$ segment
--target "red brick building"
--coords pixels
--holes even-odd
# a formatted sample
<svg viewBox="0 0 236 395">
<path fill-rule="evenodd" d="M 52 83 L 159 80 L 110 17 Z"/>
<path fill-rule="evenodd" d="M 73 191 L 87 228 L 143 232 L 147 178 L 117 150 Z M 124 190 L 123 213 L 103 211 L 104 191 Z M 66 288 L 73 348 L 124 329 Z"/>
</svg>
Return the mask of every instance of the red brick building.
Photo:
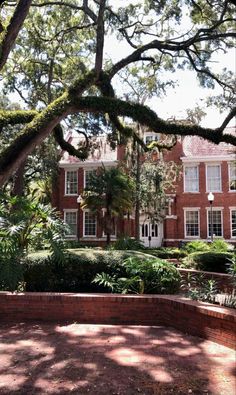
<svg viewBox="0 0 236 395">
<path fill-rule="evenodd" d="M 215 238 L 223 238 L 232 243 L 236 243 L 236 162 L 235 147 L 222 143 L 218 146 L 210 143 L 198 137 L 186 137 L 179 140 L 174 148 L 165 156 L 165 160 L 173 160 L 182 166 L 182 176 L 176 187 L 176 193 L 170 196 L 168 209 L 163 223 L 152 224 L 144 215 L 140 215 L 140 236 L 145 245 L 149 246 L 172 245 L 178 245 L 183 242 L 196 239 L 210 240 L 212 232 Z M 124 147 L 119 146 L 113 151 L 106 142 L 106 137 L 100 137 L 97 146 L 87 160 L 83 162 L 65 153 L 59 164 L 60 172 L 55 199 L 55 205 L 63 213 L 64 219 L 70 226 L 71 230 L 70 239 L 75 239 L 85 243 L 103 244 L 105 239 L 99 219 L 88 210 L 82 210 L 80 206 L 80 195 L 89 181 L 89 175 L 103 164 L 106 167 L 116 166 L 124 157 Z M 134 220 L 132 217 L 117 221 L 112 240 L 122 235 L 134 236 Z M 145 137 L 147 141 L 159 136 L 155 134 L 147 133 Z M 208 196 L 209 192 L 213 193 L 212 211 Z M 76 139 L 73 139 L 73 144 L 76 145 Z"/>
</svg>

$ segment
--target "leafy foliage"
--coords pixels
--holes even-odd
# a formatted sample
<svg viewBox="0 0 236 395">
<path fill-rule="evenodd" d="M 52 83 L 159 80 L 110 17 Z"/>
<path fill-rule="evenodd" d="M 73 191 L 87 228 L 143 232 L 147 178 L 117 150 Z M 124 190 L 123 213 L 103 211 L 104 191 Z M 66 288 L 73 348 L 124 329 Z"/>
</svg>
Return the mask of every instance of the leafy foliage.
<svg viewBox="0 0 236 395">
<path fill-rule="evenodd" d="M 114 167 L 107 169 L 104 167 L 99 168 L 97 174 L 92 174 L 90 178 L 89 187 L 84 190 L 83 197 L 84 201 L 82 205 L 83 209 L 87 207 L 98 215 L 102 209 L 106 209 L 104 215 L 100 222 L 103 224 L 103 228 L 107 236 L 107 244 L 110 244 L 110 237 L 114 229 L 114 218 L 124 215 L 125 212 L 132 212 L 134 185 L 132 179 L 124 172 L 120 168 Z"/>
<path fill-rule="evenodd" d="M 27 291 L 44 291 L 67 292 L 107 292 L 107 288 L 98 286 L 92 281 L 96 275 L 105 272 L 110 276 L 124 277 L 125 270 L 121 263 L 129 256 L 136 256 L 140 259 L 145 259 L 146 255 L 140 252 L 128 251 L 119 251 L 92 249 L 87 249 L 78 249 L 66 250 L 63 262 L 58 262 L 48 251 L 44 251 L 30 254 L 24 259 L 24 279 Z"/>
<path fill-rule="evenodd" d="M 0 203 L 0 276 L 1 280 L 0 285 L 3 289 L 15 290 L 23 279 L 22 268 L 22 260 L 24 256 L 28 251 L 46 247 L 50 248 L 53 255 L 58 262 L 64 260 L 63 251 L 63 238 L 67 228 L 63 221 L 61 220 L 55 210 L 48 205 L 44 205 L 26 198 L 3 196 Z"/>
<path fill-rule="evenodd" d="M 111 248 L 115 250 L 143 250 L 144 248 L 143 243 L 132 238 L 128 237 L 122 237 L 124 238 L 120 238 L 114 242 Z"/>
<path fill-rule="evenodd" d="M 190 242 L 189 242 L 185 245 L 185 249 L 189 255 L 190 254 L 196 252 L 200 252 L 209 251 L 210 249 L 210 244 L 200 240 L 195 240 Z"/>
<path fill-rule="evenodd" d="M 125 268 L 126 274 L 124 277 L 120 277 L 103 272 L 95 277 L 93 282 L 108 288 L 113 292 L 122 293 L 155 293 L 162 294 L 175 293 L 178 289 L 180 280 L 180 276 L 176 268 L 171 264 L 165 261 L 158 259 L 153 259 L 141 260 L 135 257 L 131 257 L 124 261 L 123 266 Z"/>
<path fill-rule="evenodd" d="M 182 260 L 183 265 L 181 266 L 188 268 L 192 268 L 205 271 L 213 272 L 226 273 L 227 271 L 227 265 L 229 261 L 233 256 L 233 254 L 229 252 L 216 252 L 211 251 L 207 252 L 198 252 L 192 253 Z"/>
<path fill-rule="evenodd" d="M 1 126 L 19 125 L 19 133 L 10 133 L 14 139 L 2 152 L 0 160 L 0 181 L 1 187 L 35 149 L 48 137 L 63 119 L 70 123 L 69 117 L 76 117 L 79 125 L 83 114 L 101 114 L 104 122 L 108 117 L 110 129 L 114 130 L 118 141 L 120 135 L 134 134 L 132 127 L 123 125 L 126 116 L 158 133 L 161 132 L 170 135 L 198 135 L 217 144 L 222 141 L 236 145 L 235 136 L 223 132 L 228 123 L 235 115 L 233 70 L 219 70 L 215 68 L 211 58 L 216 54 L 225 53 L 234 47 L 235 6 L 233 1 L 213 1 L 199 0 L 190 2 L 186 0 L 166 1 L 148 1 L 136 3 L 129 1 L 121 8 L 117 2 L 105 1 L 44 2 L 40 0 L 36 3 L 26 0 L 20 0 L 16 2 L 3 2 L 1 7 L 0 66 L 5 84 L 5 90 L 18 94 L 25 103 L 25 109 L 17 118 L 15 112 L 1 111 Z M 220 127 L 215 129 L 204 128 L 198 125 L 188 125 L 169 120 L 165 121 L 149 108 L 134 101 L 129 84 L 129 76 L 134 89 L 139 88 L 136 97 L 147 91 L 147 97 L 160 95 L 168 85 L 172 86 L 179 81 L 171 81 L 165 72 L 173 72 L 179 68 L 192 70 L 203 87 L 212 88 L 217 84 L 222 88 L 221 104 L 232 109 Z M 106 43 L 111 35 L 114 41 L 115 54 L 107 51 Z M 73 154 L 84 160 L 84 152 L 74 149 Z M 125 57 L 117 61 L 116 55 L 123 52 L 125 46 Z M 84 132 L 89 137 L 89 127 Z M 119 88 L 126 85 L 124 92 Z"/>
</svg>

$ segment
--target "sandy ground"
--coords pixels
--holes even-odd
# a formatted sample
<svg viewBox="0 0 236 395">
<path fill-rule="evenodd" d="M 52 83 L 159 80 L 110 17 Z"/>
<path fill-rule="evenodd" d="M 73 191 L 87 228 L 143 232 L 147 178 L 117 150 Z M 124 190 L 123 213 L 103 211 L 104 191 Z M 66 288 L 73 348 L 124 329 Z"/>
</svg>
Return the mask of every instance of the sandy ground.
<svg viewBox="0 0 236 395">
<path fill-rule="evenodd" d="M 31 394 L 55 394 L 130 395 L 195 394 L 236 395 L 235 370 L 236 355 L 234 351 L 209 341 L 186 335 L 172 328 L 160 327 L 122 326 L 66 324 L 26 323 L 0 323 L 0 394 Z"/>
</svg>

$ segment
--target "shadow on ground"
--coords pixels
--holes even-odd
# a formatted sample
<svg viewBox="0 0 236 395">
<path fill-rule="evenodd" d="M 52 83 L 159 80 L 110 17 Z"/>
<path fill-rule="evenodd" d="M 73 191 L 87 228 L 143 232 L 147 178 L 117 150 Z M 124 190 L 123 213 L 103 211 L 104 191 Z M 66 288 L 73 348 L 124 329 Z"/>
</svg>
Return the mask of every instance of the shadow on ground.
<svg viewBox="0 0 236 395">
<path fill-rule="evenodd" d="M 209 394 L 220 395 L 235 395 L 235 383 L 233 373 L 235 362 L 235 354 L 233 350 L 199 338 L 186 335 L 172 328 L 159 327 L 93 325 L 38 323 L 0 323 L 0 394 L 9 395 L 24 394 L 53 394 L 132 395 L 142 394 L 149 395 L 175 394 L 182 395 L 190 394 L 197 395 Z"/>
</svg>

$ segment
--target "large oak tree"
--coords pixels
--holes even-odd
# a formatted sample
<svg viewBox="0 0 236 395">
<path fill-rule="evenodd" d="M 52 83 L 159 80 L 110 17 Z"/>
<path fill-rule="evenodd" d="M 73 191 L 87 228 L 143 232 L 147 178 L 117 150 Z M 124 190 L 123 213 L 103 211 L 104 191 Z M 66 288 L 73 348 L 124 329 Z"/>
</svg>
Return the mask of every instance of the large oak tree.
<svg viewBox="0 0 236 395">
<path fill-rule="evenodd" d="M 125 136 L 135 135 L 135 131 L 124 123 L 128 118 L 157 132 L 169 135 L 197 135 L 216 143 L 225 142 L 236 146 L 236 136 L 225 132 L 225 128 L 236 113 L 236 108 L 233 101 L 233 71 L 222 70 L 222 74 L 215 72 L 211 65 L 212 55 L 218 52 L 224 53 L 233 47 L 236 34 L 235 29 L 235 1 L 229 0 L 162 0 L 126 1 L 124 7 L 118 7 L 116 1 L 102 0 L 50 1 L 38 0 L 0 1 L 0 67 L 3 79 L 7 81 L 12 91 L 18 92 L 26 101 L 25 110 L 12 111 L 1 109 L 0 114 L 0 130 L 8 126 L 19 125 L 19 131 L 8 146 L 2 150 L 0 158 L 0 185 L 2 186 L 27 158 L 50 134 L 54 133 L 57 143 L 71 154 L 85 159 L 84 149 L 77 149 L 64 140 L 60 122 L 74 116 L 80 117 L 84 114 L 106 114 L 114 131 Z M 160 87 L 160 76 L 166 70 L 175 70 L 180 67 L 193 69 L 202 86 L 212 87 L 217 83 L 222 89 L 222 99 L 229 110 L 228 116 L 218 128 L 206 128 L 196 125 L 163 120 L 150 108 L 123 97 L 119 88 L 119 79 L 130 73 L 146 83 L 147 90 L 157 95 Z M 112 34 L 114 43 L 124 41 L 129 49 L 118 61 L 112 62 L 104 50 L 107 37 Z"/>
</svg>

